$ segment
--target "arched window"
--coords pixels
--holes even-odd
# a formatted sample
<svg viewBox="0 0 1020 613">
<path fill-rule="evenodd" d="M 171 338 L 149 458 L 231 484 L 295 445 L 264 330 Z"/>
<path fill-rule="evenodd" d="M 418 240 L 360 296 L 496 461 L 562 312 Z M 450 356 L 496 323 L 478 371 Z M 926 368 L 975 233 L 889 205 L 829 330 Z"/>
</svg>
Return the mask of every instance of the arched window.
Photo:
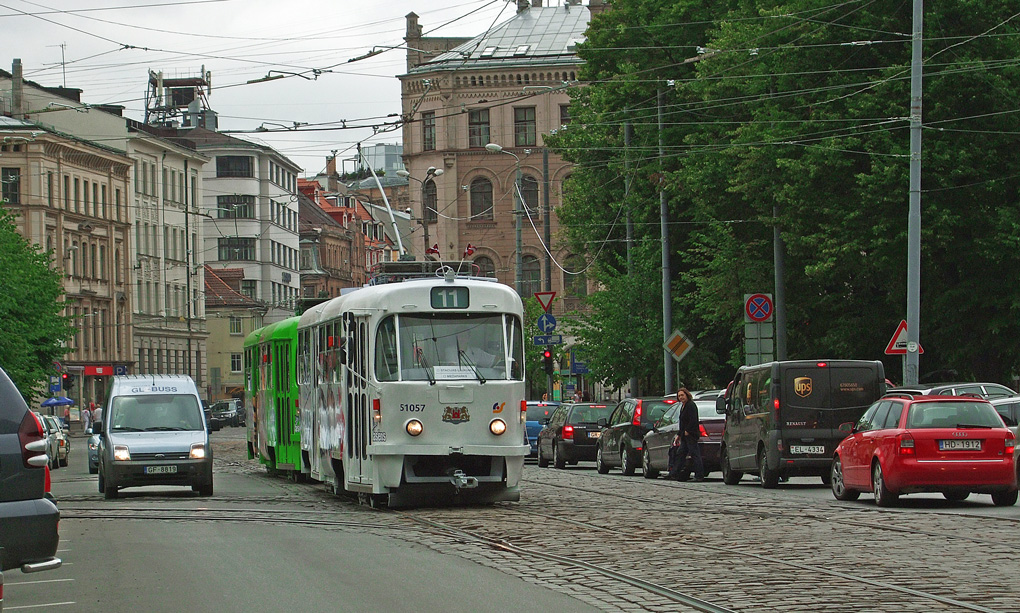
<svg viewBox="0 0 1020 613">
<path fill-rule="evenodd" d="M 489 257 L 481 256 L 474 260 L 474 264 L 478 267 L 478 274 L 481 276 L 495 278 L 496 276 L 494 263 Z"/>
<path fill-rule="evenodd" d="M 534 256 L 526 255 L 522 257 L 522 267 L 521 286 L 519 289 L 519 294 L 524 297 L 532 296 L 536 292 L 541 291 L 541 273 L 539 260 Z"/>
<path fill-rule="evenodd" d="M 527 209 L 529 214 L 534 217 L 539 213 L 539 193 L 538 182 L 535 177 L 528 175 L 523 175 L 521 183 L 521 193 L 524 204 Z"/>
<path fill-rule="evenodd" d="M 482 178 L 477 178 L 472 181 L 470 188 L 470 196 L 471 218 L 476 220 L 481 219 L 493 220 L 493 212 L 493 191 L 492 184 L 488 179 Z"/>
<path fill-rule="evenodd" d="M 423 193 L 424 202 L 423 203 L 424 207 L 423 217 L 426 223 L 436 223 L 438 218 L 437 211 L 438 200 L 437 199 L 437 187 L 434 181 L 430 180 L 424 184 Z"/>
<path fill-rule="evenodd" d="M 573 254 L 567 257 L 565 261 L 565 266 L 566 270 L 563 275 L 563 285 L 565 294 L 569 298 L 581 298 L 587 296 L 587 284 L 585 272 L 579 272 L 585 269 L 586 263 L 582 255 Z"/>
</svg>

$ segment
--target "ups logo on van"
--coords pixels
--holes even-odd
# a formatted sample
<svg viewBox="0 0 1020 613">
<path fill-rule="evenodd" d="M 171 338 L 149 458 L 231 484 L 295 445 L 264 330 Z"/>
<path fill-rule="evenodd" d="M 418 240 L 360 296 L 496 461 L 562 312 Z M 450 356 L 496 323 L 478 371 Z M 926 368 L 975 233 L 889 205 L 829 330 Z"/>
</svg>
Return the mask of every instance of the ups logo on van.
<svg viewBox="0 0 1020 613">
<path fill-rule="evenodd" d="M 799 377 L 794 379 L 794 390 L 797 395 L 801 397 L 806 397 L 810 395 L 812 391 L 812 379 L 809 377 Z"/>
</svg>

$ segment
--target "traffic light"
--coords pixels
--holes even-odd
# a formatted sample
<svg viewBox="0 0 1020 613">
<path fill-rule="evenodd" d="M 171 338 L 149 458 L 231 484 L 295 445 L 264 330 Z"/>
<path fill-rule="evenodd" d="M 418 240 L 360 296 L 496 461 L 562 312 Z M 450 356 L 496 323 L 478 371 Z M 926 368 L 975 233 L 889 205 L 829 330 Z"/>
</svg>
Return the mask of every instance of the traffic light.
<svg viewBox="0 0 1020 613">
<path fill-rule="evenodd" d="M 553 374 L 553 363 L 552 354 L 550 350 L 547 349 L 543 351 L 544 369 L 546 374 L 550 375 Z"/>
<path fill-rule="evenodd" d="M 75 379 L 75 375 L 67 373 L 62 373 L 62 387 L 65 391 L 69 391 L 74 388 Z"/>
</svg>

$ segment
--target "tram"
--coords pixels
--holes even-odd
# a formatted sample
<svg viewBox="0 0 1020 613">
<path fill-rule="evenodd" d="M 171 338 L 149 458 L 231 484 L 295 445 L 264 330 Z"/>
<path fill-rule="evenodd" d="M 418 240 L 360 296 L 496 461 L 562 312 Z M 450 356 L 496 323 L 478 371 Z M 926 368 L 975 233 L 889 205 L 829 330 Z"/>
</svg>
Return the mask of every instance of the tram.
<svg viewBox="0 0 1020 613">
<path fill-rule="evenodd" d="M 292 472 L 321 482 L 336 493 L 351 492 L 369 503 L 400 507 L 439 503 L 483 503 L 520 500 L 519 481 L 529 447 L 525 443 L 523 304 L 515 290 L 492 279 L 456 274 L 463 263 L 419 262 L 392 262 L 378 271 L 375 283 L 313 307 L 300 316 L 253 332 L 246 341 L 245 360 L 254 423 L 252 452 L 267 468 Z M 296 442 L 301 456 L 293 463 L 283 460 L 282 449 L 292 450 Z M 292 340 L 297 351 L 292 355 L 282 350 Z M 281 433 L 292 427 L 285 445 Z"/>
</svg>

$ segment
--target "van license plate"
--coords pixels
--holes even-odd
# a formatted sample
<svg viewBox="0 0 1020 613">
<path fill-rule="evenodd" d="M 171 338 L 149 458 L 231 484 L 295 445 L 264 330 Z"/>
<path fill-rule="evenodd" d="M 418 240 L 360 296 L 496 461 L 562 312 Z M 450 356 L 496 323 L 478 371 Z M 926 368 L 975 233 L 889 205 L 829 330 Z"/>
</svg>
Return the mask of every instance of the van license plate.
<svg viewBox="0 0 1020 613">
<path fill-rule="evenodd" d="M 824 446 L 814 446 L 792 445 L 790 448 L 792 454 L 824 454 L 825 450 Z"/>
<path fill-rule="evenodd" d="M 166 465 L 164 466 L 148 466 L 144 467 L 144 474 L 172 474 L 177 472 L 177 465 Z"/>
<path fill-rule="evenodd" d="M 940 451 L 960 450 L 981 450 L 981 439 L 964 439 L 962 440 L 939 440 L 939 447 Z"/>
</svg>

